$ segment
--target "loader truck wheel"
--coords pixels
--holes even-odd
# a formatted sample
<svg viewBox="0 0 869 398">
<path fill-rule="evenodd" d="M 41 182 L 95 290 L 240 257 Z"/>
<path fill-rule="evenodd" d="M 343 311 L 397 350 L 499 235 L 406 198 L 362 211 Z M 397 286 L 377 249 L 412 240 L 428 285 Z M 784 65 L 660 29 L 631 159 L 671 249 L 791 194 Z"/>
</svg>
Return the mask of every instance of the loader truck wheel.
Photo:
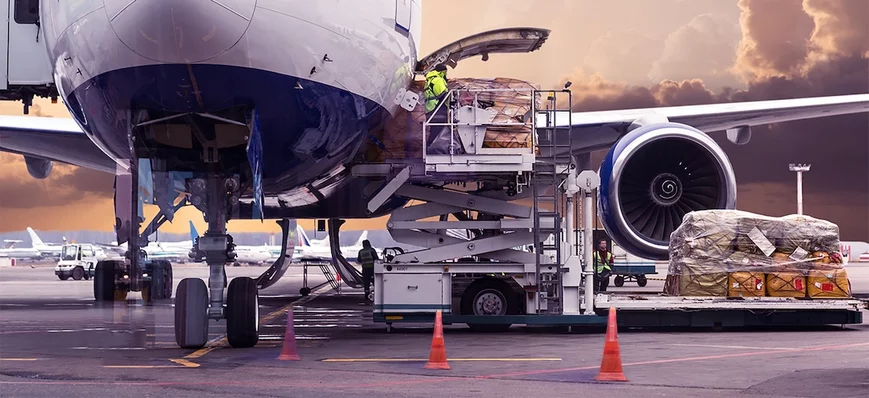
<svg viewBox="0 0 869 398">
<path fill-rule="evenodd" d="M 85 273 L 83 267 L 79 266 L 78 266 L 73 269 L 72 274 L 72 278 L 75 280 L 81 280 L 85 277 Z"/>
<path fill-rule="evenodd" d="M 205 282 L 198 278 L 185 278 L 180 281 L 176 294 L 174 311 L 175 319 L 175 336 L 176 342 L 181 348 L 190 349 L 199 349 L 206 345 L 208 334 L 208 292 Z"/>
<path fill-rule="evenodd" d="M 231 280 L 227 292 L 226 318 L 227 339 L 230 345 L 235 348 L 244 348 L 253 347 L 258 341 L 259 318 L 258 297 L 258 292 L 255 279 L 247 277 L 237 277 Z"/>
<path fill-rule="evenodd" d="M 516 295 L 504 281 L 492 278 L 485 278 L 477 280 L 469 285 L 462 296 L 460 305 L 462 315 L 491 316 L 513 315 L 518 314 L 518 300 Z M 512 324 L 472 324 L 467 325 L 473 330 L 479 332 L 500 332 L 507 331 Z"/>
</svg>

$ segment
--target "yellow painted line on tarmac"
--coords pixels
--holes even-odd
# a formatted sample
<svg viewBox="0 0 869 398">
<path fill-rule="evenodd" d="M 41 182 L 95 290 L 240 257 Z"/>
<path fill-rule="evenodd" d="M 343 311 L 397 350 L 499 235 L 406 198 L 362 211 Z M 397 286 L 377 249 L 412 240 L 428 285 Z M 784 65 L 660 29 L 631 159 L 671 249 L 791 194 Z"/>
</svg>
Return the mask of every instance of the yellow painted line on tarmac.
<svg viewBox="0 0 869 398">
<path fill-rule="evenodd" d="M 428 358 L 330 358 L 326 359 L 323 359 L 322 362 L 423 362 L 428 361 Z M 563 358 L 448 358 L 447 362 L 460 361 L 486 361 L 517 362 L 548 361 L 561 361 Z"/>
<path fill-rule="evenodd" d="M 39 359 L 37 358 L 0 358 L 0 361 L 36 361 Z"/>
<path fill-rule="evenodd" d="M 178 364 L 188 368 L 196 368 L 200 367 L 200 365 L 196 363 L 183 359 L 170 359 L 170 361 Z"/>
<path fill-rule="evenodd" d="M 185 366 L 169 365 L 107 365 L 103 368 L 112 369 L 149 369 L 170 368 L 182 368 Z"/>
</svg>

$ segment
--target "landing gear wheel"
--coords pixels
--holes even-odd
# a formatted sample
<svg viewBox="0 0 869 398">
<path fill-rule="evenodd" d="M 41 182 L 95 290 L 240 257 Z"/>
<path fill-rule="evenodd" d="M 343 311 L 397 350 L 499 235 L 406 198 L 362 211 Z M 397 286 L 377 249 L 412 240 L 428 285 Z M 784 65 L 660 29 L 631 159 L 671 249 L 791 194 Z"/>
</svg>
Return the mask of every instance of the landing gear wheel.
<svg viewBox="0 0 869 398">
<path fill-rule="evenodd" d="M 227 338 L 230 345 L 235 348 L 244 348 L 253 347 L 258 341 L 259 318 L 258 307 L 258 291 L 255 279 L 247 277 L 236 277 L 230 281 L 227 293 L 226 320 Z"/>
<path fill-rule="evenodd" d="M 622 276 L 616 276 L 614 279 L 614 286 L 618 287 L 622 287 L 623 286 L 625 282 L 625 278 Z"/>
<path fill-rule="evenodd" d="M 518 314 L 518 301 L 515 294 L 505 282 L 497 279 L 488 278 L 478 280 L 469 285 L 462 296 L 460 307 L 462 315 L 493 316 L 513 315 Z M 510 328 L 511 324 L 467 324 L 472 330 L 480 332 L 501 332 L 506 331 Z"/>
<path fill-rule="evenodd" d="M 85 274 L 84 269 L 81 267 L 75 267 L 72 272 L 72 278 L 75 280 L 81 280 L 84 278 Z"/>
<path fill-rule="evenodd" d="M 154 300 L 163 300 L 171 298 L 172 292 L 172 266 L 168 261 L 162 260 L 157 260 L 152 262 L 151 267 L 151 281 L 143 291 L 143 298 L 147 302 Z"/>
<path fill-rule="evenodd" d="M 94 297 L 97 302 L 104 301 L 113 301 L 115 298 L 115 270 L 117 261 L 113 260 L 107 261 L 99 261 L 95 269 L 93 286 L 94 292 Z"/>
<path fill-rule="evenodd" d="M 640 275 L 638 276 L 637 276 L 636 280 L 639 287 L 644 287 L 647 285 L 648 281 L 646 276 L 644 275 Z"/>
<path fill-rule="evenodd" d="M 186 278 L 180 281 L 176 294 L 175 307 L 175 335 L 176 343 L 181 347 L 187 349 L 197 349 L 202 347 L 206 344 L 208 336 L 208 318 L 207 314 L 208 304 L 208 294 L 205 282 L 198 278 Z"/>
<path fill-rule="evenodd" d="M 300 289 L 300 294 L 303 296 L 307 296 L 311 293 L 311 289 L 308 287 L 304 287 Z"/>
</svg>

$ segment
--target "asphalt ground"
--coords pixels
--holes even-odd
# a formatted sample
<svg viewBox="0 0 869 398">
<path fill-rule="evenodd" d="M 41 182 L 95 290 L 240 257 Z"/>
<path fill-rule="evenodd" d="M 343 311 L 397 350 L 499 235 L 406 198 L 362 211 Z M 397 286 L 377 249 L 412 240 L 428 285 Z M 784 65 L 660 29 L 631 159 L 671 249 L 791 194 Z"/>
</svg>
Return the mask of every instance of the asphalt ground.
<svg viewBox="0 0 869 398">
<path fill-rule="evenodd" d="M 589 395 L 615 397 L 661 396 L 700 397 L 720 396 L 869 397 L 869 312 L 861 325 L 714 332 L 621 330 L 618 339 L 626 383 L 602 383 L 593 381 L 601 362 L 605 334 L 599 328 L 575 331 L 515 327 L 506 333 L 487 334 L 472 332 L 463 325 L 445 325 L 445 344 L 450 370 L 424 370 L 432 342 L 431 324 L 397 325 L 392 333 L 386 333 L 385 325 L 372 323 L 370 306 L 365 304 L 360 291 L 343 287 L 339 293 L 324 286 L 305 298 L 298 294 L 302 283 L 301 268 L 291 268 L 279 283 L 261 292 L 261 337 L 256 348 L 234 350 L 225 344 L 223 321 L 210 324 L 211 341 L 203 350 L 181 350 L 174 342 L 172 301 L 145 305 L 135 292 L 124 302 L 97 307 L 92 300 L 92 281 L 59 281 L 48 266 L 0 268 L 0 396 L 28 397 L 127 396 L 347 396 L 462 396 Z M 869 296 L 869 264 L 851 264 L 847 267 L 855 295 Z M 295 340 L 300 361 L 279 361 L 290 308 L 293 314 Z M 186 277 L 206 277 L 207 269 L 199 264 L 174 266 L 175 283 Z M 652 279 L 643 289 L 630 282 L 612 292 L 660 291 L 663 281 Z M 264 267 L 230 267 L 228 277 L 259 275 Z M 325 281 L 316 268 L 309 269 L 311 288 Z"/>
</svg>

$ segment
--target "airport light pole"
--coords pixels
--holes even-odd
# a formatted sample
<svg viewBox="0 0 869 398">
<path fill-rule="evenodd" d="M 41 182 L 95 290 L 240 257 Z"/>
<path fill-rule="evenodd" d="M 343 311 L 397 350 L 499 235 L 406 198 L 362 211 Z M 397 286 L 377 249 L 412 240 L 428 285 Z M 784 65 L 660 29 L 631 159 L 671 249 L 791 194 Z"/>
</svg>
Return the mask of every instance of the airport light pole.
<svg viewBox="0 0 869 398">
<path fill-rule="evenodd" d="M 803 212 L 803 206 L 802 183 L 802 173 L 810 171 L 811 164 L 789 164 L 789 170 L 797 173 L 797 214 L 802 216 Z"/>
</svg>

